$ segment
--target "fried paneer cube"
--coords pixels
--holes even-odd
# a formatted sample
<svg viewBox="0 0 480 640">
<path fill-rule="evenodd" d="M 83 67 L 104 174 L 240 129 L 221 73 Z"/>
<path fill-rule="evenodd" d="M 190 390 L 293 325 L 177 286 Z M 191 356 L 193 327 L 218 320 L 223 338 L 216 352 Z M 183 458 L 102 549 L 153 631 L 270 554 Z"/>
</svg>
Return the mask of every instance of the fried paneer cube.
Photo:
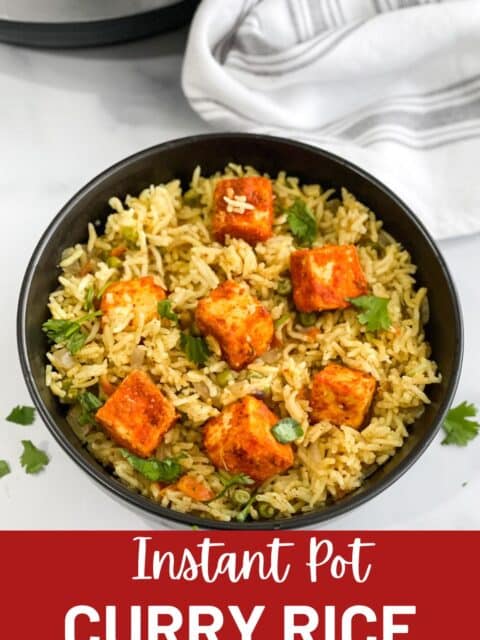
<svg viewBox="0 0 480 640">
<path fill-rule="evenodd" d="M 96 419 L 113 440 L 135 454 L 142 457 L 149 457 L 158 446 L 164 435 L 174 423 L 176 419 L 175 409 L 172 404 L 161 392 L 147 374 L 139 370 L 134 370 L 125 378 L 116 390 L 96 413 Z"/>
<path fill-rule="evenodd" d="M 273 321 L 270 314 L 263 306 L 257 298 L 250 293 L 247 285 L 230 280 L 223 283 L 215 289 L 207 296 L 199 301 L 196 311 L 196 323 L 199 330 L 203 335 L 212 335 L 220 345 L 223 356 L 232 369 L 240 370 L 268 350 L 274 333 Z"/>
<path fill-rule="evenodd" d="M 236 238 L 241 238 L 252 245 L 266 240 L 272 236 L 273 216 L 273 202 L 272 183 L 268 178 L 256 176 L 220 180 L 217 184 L 214 196 L 214 212 L 212 222 L 214 238 L 220 242 L 224 242 L 225 236 L 229 235 Z"/>
<path fill-rule="evenodd" d="M 341 365 L 335 364 L 329 364 L 314 376 L 311 395 L 312 419 L 316 422 L 323 420 L 329 421 L 336 425 L 346 425 L 358 429 L 364 424 L 372 402 L 376 388 L 376 379 L 370 374 Z"/>
<path fill-rule="evenodd" d="M 153 319 L 158 313 L 157 306 L 159 301 L 163 300 L 166 296 L 165 292 L 160 286 L 156 285 L 152 276 L 147 276 L 128 280 L 115 282 L 108 286 L 102 296 L 100 306 L 103 322 L 108 322 L 115 333 L 128 327 L 136 328 L 142 320 L 146 323 Z"/>
<path fill-rule="evenodd" d="M 353 298 L 367 293 L 367 282 L 360 263 L 357 251 L 354 245 L 328 245 L 311 249 L 300 249 L 291 254 L 291 275 L 295 307 L 300 311 L 305 312 L 340 309 L 346 308 L 351 305 L 347 298 Z"/>
<path fill-rule="evenodd" d="M 233 473 L 245 473 L 258 482 L 262 482 L 275 475 L 284 471 L 292 466 L 294 459 L 292 445 L 279 443 L 272 434 L 271 429 L 280 420 L 268 407 L 265 403 L 253 396 L 248 395 L 243 398 L 229 405 L 217 417 L 209 419 L 204 428 L 204 446 L 210 459 L 217 468 Z"/>
</svg>

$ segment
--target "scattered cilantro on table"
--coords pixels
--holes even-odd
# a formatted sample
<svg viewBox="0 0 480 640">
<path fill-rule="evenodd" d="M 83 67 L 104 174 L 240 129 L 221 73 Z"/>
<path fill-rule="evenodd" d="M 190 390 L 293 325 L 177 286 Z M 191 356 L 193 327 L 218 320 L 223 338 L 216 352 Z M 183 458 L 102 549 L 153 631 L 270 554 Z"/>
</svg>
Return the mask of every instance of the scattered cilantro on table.
<svg viewBox="0 0 480 640">
<path fill-rule="evenodd" d="M 4 477 L 10 473 L 10 467 L 7 461 L 5 460 L 0 460 L 0 478 Z"/>
<path fill-rule="evenodd" d="M 20 461 L 27 474 L 35 474 L 39 472 L 49 463 L 49 459 L 46 453 L 40 449 L 39 449 L 29 440 L 22 440 L 24 450 L 20 458 Z"/>
<path fill-rule="evenodd" d="M 477 408 L 474 404 L 464 401 L 456 407 L 449 410 L 443 424 L 443 428 L 446 434 L 442 442 L 443 445 L 454 444 L 460 446 L 465 446 L 480 433 L 480 423 L 473 419 L 477 416 Z"/>
<path fill-rule="evenodd" d="M 17 405 L 17 406 L 13 408 L 9 415 L 6 418 L 7 421 L 17 424 L 21 425 L 26 426 L 33 424 L 35 417 L 35 410 L 33 407 L 21 405 Z"/>
</svg>

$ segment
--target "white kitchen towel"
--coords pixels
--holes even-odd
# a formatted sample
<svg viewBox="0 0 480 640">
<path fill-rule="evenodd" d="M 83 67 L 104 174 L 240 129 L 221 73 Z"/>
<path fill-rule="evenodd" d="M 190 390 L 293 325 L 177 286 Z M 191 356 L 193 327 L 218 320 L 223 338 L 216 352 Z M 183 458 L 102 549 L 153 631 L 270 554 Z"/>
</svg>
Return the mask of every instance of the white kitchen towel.
<svg viewBox="0 0 480 640">
<path fill-rule="evenodd" d="M 437 239 L 480 231 L 480 0 L 203 0 L 192 23 L 183 70 L 183 87 L 191 106 L 217 129 L 251 131 L 283 135 L 323 147 L 353 161 L 382 180 L 412 207 Z"/>
</svg>

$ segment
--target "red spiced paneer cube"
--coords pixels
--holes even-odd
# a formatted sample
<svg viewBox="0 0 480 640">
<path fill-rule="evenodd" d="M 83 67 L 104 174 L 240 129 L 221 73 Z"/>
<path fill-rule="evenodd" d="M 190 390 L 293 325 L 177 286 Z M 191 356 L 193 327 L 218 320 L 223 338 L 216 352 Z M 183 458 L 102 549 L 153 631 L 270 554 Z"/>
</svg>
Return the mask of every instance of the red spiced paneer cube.
<svg viewBox="0 0 480 640">
<path fill-rule="evenodd" d="M 300 249 L 291 254 L 291 275 L 294 301 L 298 311 L 307 312 L 347 308 L 350 304 L 346 298 L 353 298 L 367 293 L 367 282 L 360 263 L 356 248 L 352 245 L 325 245 L 327 246 L 310 249 Z"/>
<path fill-rule="evenodd" d="M 263 306 L 257 298 L 250 293 L 247 285 L 229 280 L 220 285 L 207 296 L 198 302 L 196 313 L 196 323 L 200 332 L 205 335 L 211 335 L 219 342 L 224 358 L 234 370 L 240 370 L 268 350 L 274 333 L 273 321 L 270 314 Z"/>
<path fill-rule="evenodd" d="M 173 424 L 176 418 L 175 410 L 170 401 L 166 398 L 152 381 L 147 374 L 139 370 L 134 370 L 125 378 L 117 389 L 96 413 L 96 418 L 99 423 L 115 441 L 133 453 L 143 457 L 149 457 L 158 446 L 164 435 Z"/>
<path fill-rule="evenodd" d="M 358 429 L 363 425 L 373 399 L 376 387 L 376 380 L 369 374 L 343 366 L 335 364 L 329 364 L 314 376 L 311 395 L 312 419 L 316 422 L 323 420 L 329 421 L 336 425 L 346 425 Z"/>
<path fill-rule="evenodd" d="M 258 482 L 262 482 L 272 476 L 282 472 L 292 466 L 294 457 L 291 445 L 279 443 L 271 433 L 272 427 L 280 420 L 267 406 L 264 402 L 252 396 L 246 396 L 231 404 L 224 409 L 219 416 L 211 419 L 206 423 L 204 430 L 204 445 L 210 459 L 217 468 L 233 473 L 245 473 Z"/>
<path fill-rule="evenodd" d="M 136 328 L 141 319 L 146 323 L 158 315 L 157 305 L 159 301 L 165 299 L 166 295 L 164 291 L 160 286 L 156 285 L 152 276 L 147 276 L 128 280 L 115 282 L 108 286 L 102 296 L 100 307 L 103 314 L 102 320 L 111 324 L 114 331 L 121 330 L 127 326 Z"/>
<path fill-rule="evenodd" d="M 214 238 L 220 242 L 224 242 L 225 236 L 229 235 L 236 238 L 241 238 L 251 244 L 264 241 L 272 236 L 273 216 L 273 195 L 271 182 L 268 178 L 257 176 L 225 179 L 218 182 L 215 190 L 214 203 L 214 211 L 212 223 Z"/>
</svg>

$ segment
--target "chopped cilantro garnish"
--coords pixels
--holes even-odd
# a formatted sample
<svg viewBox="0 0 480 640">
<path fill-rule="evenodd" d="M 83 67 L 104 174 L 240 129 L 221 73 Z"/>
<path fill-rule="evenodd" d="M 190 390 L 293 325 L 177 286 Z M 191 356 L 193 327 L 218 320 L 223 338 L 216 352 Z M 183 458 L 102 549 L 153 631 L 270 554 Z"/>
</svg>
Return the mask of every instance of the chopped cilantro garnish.
<svg viewBox="0 0 480 640">
<path fill-rule="evenodd" d="M 389 299 L 370 295 L 367 295 L 354 298 L 346 298 L 350 303 L 363 312 L 358 314 L 358 319 L 360 323 L 366 325 L 369 331 L 387 330 L 391 325 L 391 320 L 388 311 L 388 307 Z"/>
<path fill-rule="evenodd" d="M 56 343 L 64 343 L 67 349 L 73 354 L 79 351 L 85 343 L 87 336 L 82 330 L 82 324 L 101 314 L 101 311 L 93 311 L 76 320 L 55 319 L 51 318 L 42 325 L 42 329 L 46 334 L 49 339 Z"/>
<path fill-rule="evenodd" d="M 120 451 L 133 468 L 150 480 L 154 482 L 171 483 L 176 481 L 184 471 L 182 465 L 178 462 L 185 454 L 171 458 L 164 458 L 162 461 L 155 458 L 144 459 L 130 453 L 124 449 Z"/>
<path fill-rule="evenodd" d="M 313 215 L 307 207 L 304 201 L 300 199 L 296 199 L 294 203 L 287 209 L 287 222 L 291 232 L 301 246 L 312 246 L 317 234 L 317 223 Z"/>
<path fill-rule="evenodd" d="M 95 395 L 89 391 L 85 391 L 78 395 L 78 401 L 82 409 L 82 413 L 79 418 L 79 423 L 82 425 L 95 423 L 95 414 L 100 407 L 103 406 L 103 402 Z"/>
<path fill-rule="evenodd" d="M 172 311 L 171 304 L 171 300 L 163 300 L 158 302 L 157 309 L 158 307 L 158 312 L 160 316 L 172 321 L 176 324 L 178 323 L 178 315 Z"/>
<path fill-rule="evenodd" d="M 278 442 L 284 444 L 294 441 L 303 435 L 303 430 L 299 422 L 291 418 L 284 418 L 274 425 L 271 430 L 272 434 Z"/>
<path fill-rule="evenodd" d="M 204 365 L 210 355 L 210 351 L 206 342 L 202 337 L 195 337 L 182 332 L 180 340 L 180 345 L 185 354 L 190 361 L 198 365 Z"/>
</svg>

